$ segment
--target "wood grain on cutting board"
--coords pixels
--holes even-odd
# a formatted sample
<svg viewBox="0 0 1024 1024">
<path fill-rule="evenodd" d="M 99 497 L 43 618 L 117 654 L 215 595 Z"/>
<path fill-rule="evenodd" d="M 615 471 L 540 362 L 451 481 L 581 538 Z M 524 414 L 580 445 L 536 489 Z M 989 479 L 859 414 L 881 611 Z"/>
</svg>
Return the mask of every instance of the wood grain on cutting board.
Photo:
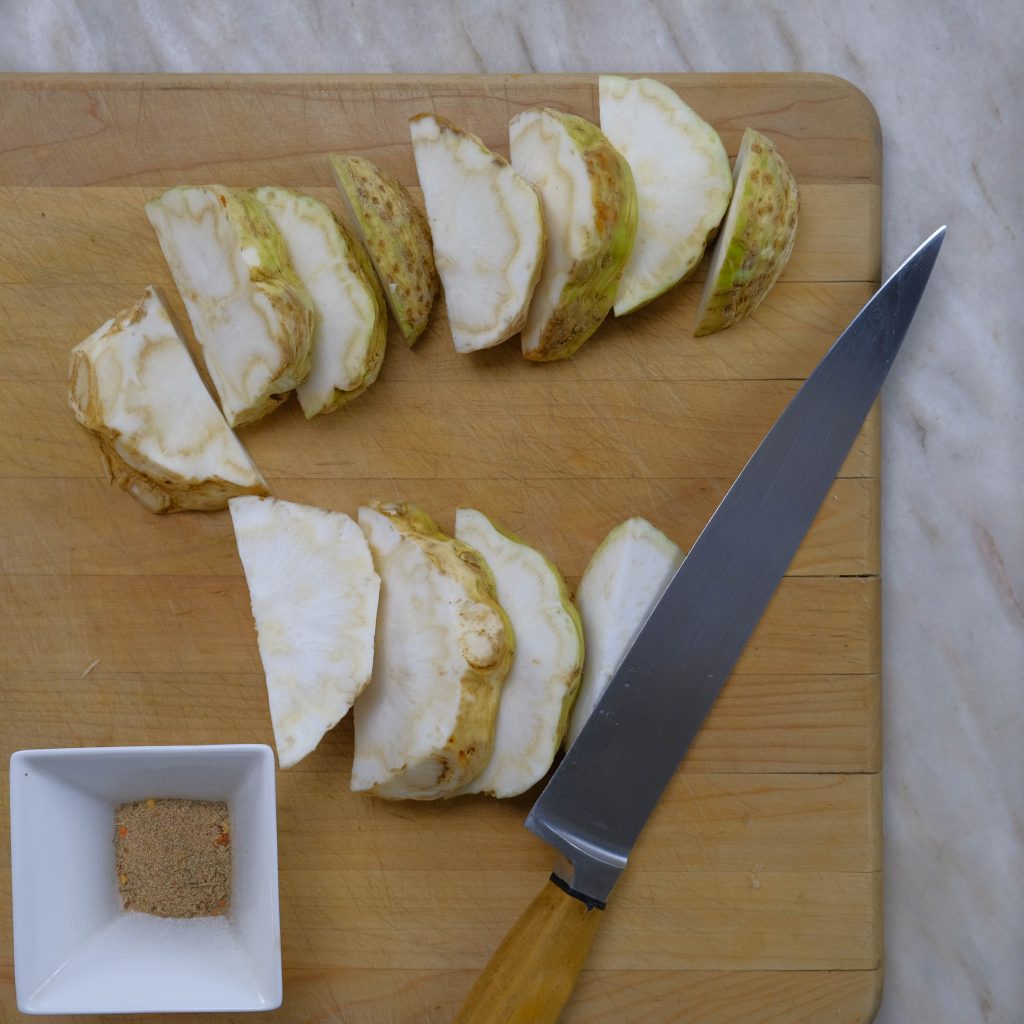
<svg viewBox="0 0 1024 1024">
<path fill-rule="evenodd" d="M 66 408 L 67 350 L 154 283 L 189 338 L 187 319 L 141 207 L 168 185 L 216 181 L 237 187 L 274 183 L 308 190 L 338 208 L 324 154 L 359 152 L 416 186 L 406 118 L 425 109 L 440 112 L 507 154 L 507 119 L 522 108 L 545 103 L 597 120 L 595 76 L 440 77 L 0 77 L 0 609 L 0 822 L 0 1011 L 14 1020 L 6 762 L 21 747 L 272 741 L 247 594 L 226 513 L 155 517 L 105 482 L 96 449 Z M 392 328 L 381 380 L 350 407 L 307 424 L 293 403 L 240 434 L 278 496 L 350 512 L 370 497 L 413 500 L 451 529 L 456 506 L 475 505 L 548 552 L 575 585 L 594 546 L 623 517 L 643 515 L 687 547 L 787 400 L 879 281 L 880 141 L 873 109 L 851 85 L 824 75 L 659 75 L 719 130 L 732 157 L 748 124 L 771 136 L 796 173 L 803 201 L 796 249 L 779 285 L 746 323 L 707 339 L 690 334 L 702 273 L 629 318 L 608 321 L 571 361 L 527 365 L 512 344 L 470 358 L 453 354 L 441 305 L 430 330 L 410 352 Z M 573 1022 L 864 1022 L 872 1017 L 881 986 L 879 419 L 874 411 L 734 675 L 634 852 L 565 1020 Z M 520 825 L 536 792 L 518 799 L 389 804 L 347 791 L 352 725 L 344 721 L 307 760 L 278 778 L 284 1005 L 267 1019 L 407 1024 L 449 1021 L 487 957 L 551 871 L 551 853 Z"/>
</svg>

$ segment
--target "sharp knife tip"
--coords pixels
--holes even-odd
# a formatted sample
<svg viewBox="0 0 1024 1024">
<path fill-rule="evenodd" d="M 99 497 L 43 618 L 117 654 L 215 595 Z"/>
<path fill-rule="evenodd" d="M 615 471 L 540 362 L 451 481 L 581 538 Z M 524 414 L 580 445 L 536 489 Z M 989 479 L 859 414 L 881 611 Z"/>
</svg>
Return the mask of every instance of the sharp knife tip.
<svg viewBox="0 0 1024 1024">
<path fill-rule="evenodd" d="M 936 254 L 943 243 L 947 230 L 947 225 L 943 224 L 932 233 L 921 245 L 918 251 L 933 250 Z"/>
<path fill-rule="evenodd" d="M 903 280 L 912 275 L 924 274 L 924 281 L 926 281 L 936 260 L 947 229 L 946 225 L 942 225 L 929 236 L 907 257 L 886 282 L 886 287 L 898 279 Z M 920 285 L 922 291 L 924 285 Z"/>
</svg>

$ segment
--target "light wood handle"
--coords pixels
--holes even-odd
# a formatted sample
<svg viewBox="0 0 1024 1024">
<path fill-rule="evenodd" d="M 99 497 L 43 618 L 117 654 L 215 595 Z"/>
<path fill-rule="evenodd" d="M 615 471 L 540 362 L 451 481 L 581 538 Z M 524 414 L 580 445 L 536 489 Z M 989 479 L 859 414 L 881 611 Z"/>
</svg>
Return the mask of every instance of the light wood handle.
<svg viewBox="0 0 1024 1024">
<path fill-rule="evenodd" d="M 477 980 L 455 1020 L 455 1024 L 554 1024 L 571 996 L 594 939 L 602 913 L 601 909 L 591 908 L 550 880 L 507 934 Z"/>
</svg>

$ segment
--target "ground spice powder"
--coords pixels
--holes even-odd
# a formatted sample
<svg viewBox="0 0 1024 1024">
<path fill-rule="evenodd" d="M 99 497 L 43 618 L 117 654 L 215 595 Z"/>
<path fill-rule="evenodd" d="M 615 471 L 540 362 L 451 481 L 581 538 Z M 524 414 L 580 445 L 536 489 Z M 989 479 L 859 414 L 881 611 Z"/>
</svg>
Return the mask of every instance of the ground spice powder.
<svg viewBox="0 0 1024 1024">
<path fill-rule="evenodd" d="M 166 917 L 183 918 L 221 915 L 229 910 L 231 886 L 231 835 L 228 808 L 225 802 L 202 801 L 189 799 L 149 799 L 120 805 L 115 812 L 115 856 L 120 895 L 125 909 Z"/>
</svg>

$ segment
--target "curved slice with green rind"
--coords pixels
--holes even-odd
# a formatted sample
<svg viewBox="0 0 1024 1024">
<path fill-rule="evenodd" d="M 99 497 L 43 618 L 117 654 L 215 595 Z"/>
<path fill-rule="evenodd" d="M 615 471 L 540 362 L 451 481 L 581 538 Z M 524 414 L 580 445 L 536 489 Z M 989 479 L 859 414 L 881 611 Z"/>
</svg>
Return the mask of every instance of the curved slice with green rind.
<svg viewBox="0 0 1024 1024">
<path fill-rule="evenodd" d="M 387 329 L 387 313 L 380 284 L 359 241 L 337 220 L 330 208 L 315 198 L 282 187 L 268 186 L 254 190 L 253 194 L 268 213 L 284 239 L 292 265 L 311 296 L 315 312 L 310 374 L 296 389 L 298 400 L 306 418 L 332 411 L 365 392 L 378 375 L 384 354 Z"/>
<path fill-rule="evenodd" d="M 313 316 L 312 301 L 291 266 L 283 239 L 264 209 L 251 195 L 218 185 L 174 187 L 146 204 L 146 211 L 183 300 L 228 424 L 234 427 L 254 421 L 276 408 L 309 374 Z"/>
<path fill-rule="evenodd" d="M 797 232 L 799 197 L 794 175 L 771 141 L 754 129 L 746 128 L 736 160 L 733 197 L 715 245 L 697 315 L 695 334 L 700 337 L 727 328 L 750 314 L 762 301 L 778 279 L 790 257 Z"/>
<path fill-rule="evenodd" d="M 629 166 L 596 126 L 577 116 L 548 108 L 535 108 L 518 113 L 510 122 L 510 151 L 513 167 L 540 190 L 547 232 L 547 247 L 540 280 L 536 287 L 522 335 L 523 356 L 530 361 L 549 361 L 569 357 L 592 335 L 612 307 L 623 270 L 632 250 L 637 226 L 636 192 Z"/>
<path fill-rule="evenodd" d="M 696 268 L 726 211 L 732 191 L 732 178 L 728 156 L 718 133 L 686 104 L 674 90 L 651 78 L 632 79 L 613 75 L 600 75 L 599 83 L 601 129 L 630 165 L 637 191 L 638 223 L 636 240 L 619 285 L 614 307 L 616 317 L 636 310 L 668 290 Z"/>
<path fill-rule="evenodd" d="M 481 553 L 494 575 L 497 596 L 512 625 L 516 638 L 516 652 L 501 694 L 494 745 L 490 759 L 481 773 L 462 789 L 462 793 L 484 793 L 500 798 L 515 796 L 535 785 L 548 771 L 564 736 L 570 711 L 580 684 L 584 655 L 582 626 L 562 574 L 545 556 L 474 509 L 458 509 L 456 515 L 455 536 Z"/>
<path fill-rule="evenodd" d="M 411 347 L 427 327 L 439 284 L 427 220 L 406 189 L 398 180 L 367 159 L 351 155 L 332 155 L 329 159 L 338 186 L 382 284 L 385 298 L 405 340 Z"/>
</svg>

